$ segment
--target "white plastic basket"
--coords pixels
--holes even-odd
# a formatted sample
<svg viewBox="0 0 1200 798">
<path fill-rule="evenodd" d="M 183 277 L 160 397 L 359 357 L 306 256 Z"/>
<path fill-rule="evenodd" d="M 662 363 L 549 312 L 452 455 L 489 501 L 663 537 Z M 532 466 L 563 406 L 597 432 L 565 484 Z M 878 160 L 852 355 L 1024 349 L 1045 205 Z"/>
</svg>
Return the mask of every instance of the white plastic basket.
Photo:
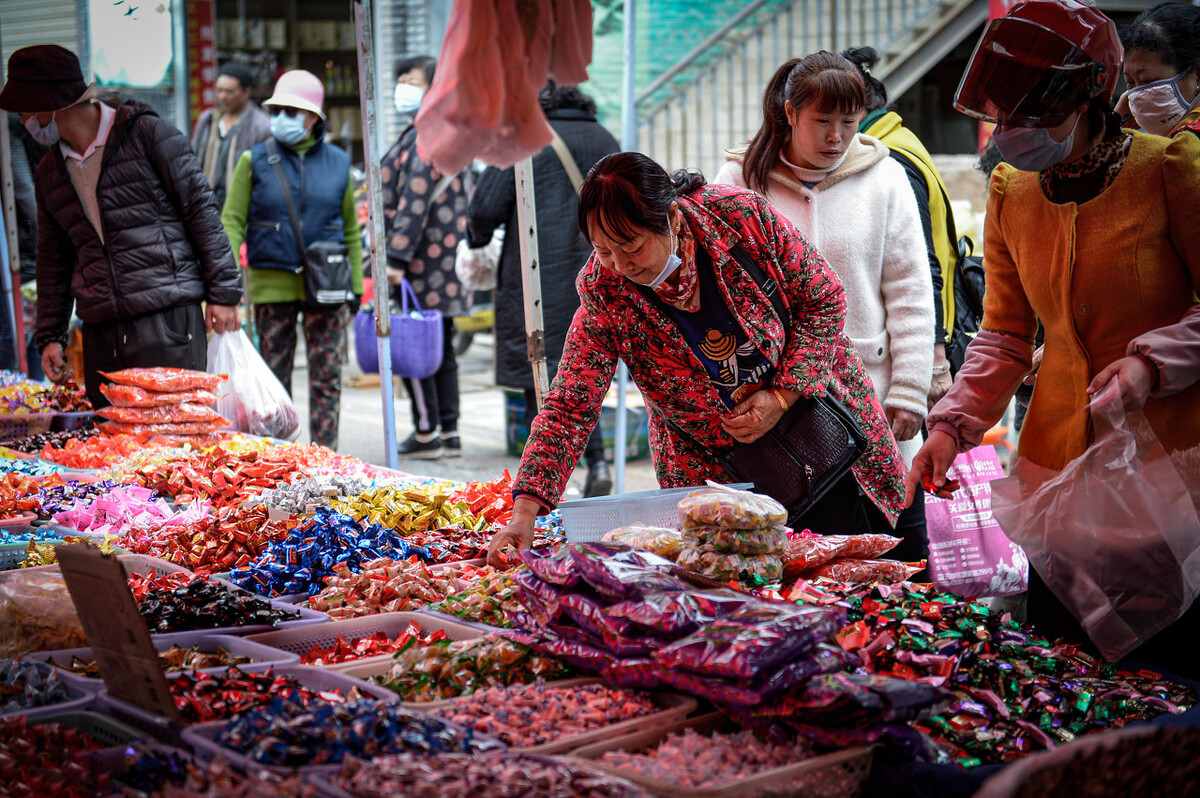
<svg viewBox="0 0 1200 798">
<path fill-rule="evenodd" d="M 616 528 L 637 523 L 670 528 L 679 528 L 678 502 L 688 494 L 705 486 L 653 490 L 565 501 L 558 505 L 567 542 L 598 542 L 606 534 Z M 738 489 L 753 489 L 753 483 L 735 483 L 727 486 Z"/>
<path fill-rule="evenodd" d="M 456 640 L 474 639 L 483 636 L 484 632 L 455 622 L 450 619 L 429 614 L 409 612 L 391 612 L 315 625 L 258 634 L 248 637 L 248 641 L 274 648 L 298 657 L 303 656 L 315 646 L 327 649 L 336 644 L 339 634 L 349 643 L 382 631 L 391 639 L 404 632 L 410 622 L 418 622 L 426 635 L 441 629 L 445 631 L 447 639 Z M 390 653 L 338 663 L 320 665 L 323 669 L 335 672 L 344 672 L 362 664 L 389 663 L 394 659 Z"/>
</svg>

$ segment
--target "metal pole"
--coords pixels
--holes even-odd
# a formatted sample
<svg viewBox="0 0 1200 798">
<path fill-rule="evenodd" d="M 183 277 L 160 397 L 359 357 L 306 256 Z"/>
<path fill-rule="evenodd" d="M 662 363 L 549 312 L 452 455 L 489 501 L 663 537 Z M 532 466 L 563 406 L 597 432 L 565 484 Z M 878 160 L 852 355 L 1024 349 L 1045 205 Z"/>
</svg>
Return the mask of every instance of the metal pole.
<svg viewBox="0 0 1200 798">
<path fill-rule="evenodd" d="M 625 11 L 623 23 L 622 125 L 621 145 L 625 151 L 638 150 L 638 124 L 635 94 L 636 40 L 636 22 L 637 0 L 625 0 Z M 614 431 L 614 493 L 619 494 L 625 491 L 624 483 L 627 454 L 626 450 L 627 432 L 627 410 L 628 370 L 623 361 L 619 361 L 617 371 L 617 414 Z"/>
<path fill-rule="evenodd" d="M 3 294 L 5 298 L 4 312 L 10 314 L 14 353 L 18 369 L 25 374 L 29 374 L 20 285 L 20 255 L 15 202 L 15 187 L 13 183 L 11 168 L 2 169 L 2 184 L 0 188 L 2 199 L 3 229 L 0 234 L 4 236 L 4 247 L 9 268 L 5 270 L 3 281 Z M 7 114 L 0 121 L 0 162 L 9 167 L 12 162 L 12 150 L 9 135 Z M 0 80 L 4 77 L 4 67 L 0 64 Z"/>
<path fill-rule="evenodd" d="M 372 0 L 354 0 L 354 14 L 358 44 L 358 61 L 361 117 L 363 121 L 363 142 L 369 217 L 369 249 L 373 266 L 374 290 L 374 315 L 378 354 L 386 465 L 398 470 L 398 455 L 396 444 L 395 413 L 391 361 L 389 300 L 386 273 L 386 253 L 380 167 L 373 145 L 378 122 L 376 104 Z"/>
<path fill-rule="evenodd" d="M 537 237 L 537 223 L 532 158 L 524 158 L 513 166 L 518 197 L 517 211 L 519 243 L 522 263 L 527 266 L 521 270 L 524 296 L 525 329 L 527 334 L 527 351 L 533 372 L 535 394 L 538 412 L 542 408 L 549 384 L 546 362 L 544 329 L 540 273 L 540 261 Z"/>
</svg>

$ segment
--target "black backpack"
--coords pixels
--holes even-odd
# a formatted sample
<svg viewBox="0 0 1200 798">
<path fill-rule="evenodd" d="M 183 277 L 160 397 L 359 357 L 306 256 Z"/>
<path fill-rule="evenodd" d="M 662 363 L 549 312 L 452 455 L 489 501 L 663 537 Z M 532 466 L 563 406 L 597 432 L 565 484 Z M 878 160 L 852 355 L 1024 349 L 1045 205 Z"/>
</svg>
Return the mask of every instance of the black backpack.
<svg viewBox="0 0 1200 798">
<path fill-rule="evenodd" d="M 958 256 L 954 281 L 955 313 L 954 332 L 950 343 L 947 348 L 947 358 L 950 364 L 952 373 L 956 374 L 963 364 L 966 348 L 980 329 L 983 316 L 983 301 L 985 289 L 985 275 L 982 256 L 973 255 L 973 243 L 967 236 L 958 239 Z"/>
</svg>

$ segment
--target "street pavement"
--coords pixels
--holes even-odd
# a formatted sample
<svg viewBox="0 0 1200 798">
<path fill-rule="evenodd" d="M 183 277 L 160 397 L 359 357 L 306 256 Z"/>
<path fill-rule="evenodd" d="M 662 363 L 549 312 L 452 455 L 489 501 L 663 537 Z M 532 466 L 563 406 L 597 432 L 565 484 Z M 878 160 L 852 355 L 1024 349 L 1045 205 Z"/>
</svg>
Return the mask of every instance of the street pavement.
<svg viewBox="0 0 1200 798">
<path fill-rule="evenodd" d="M 458 481 L 490 480 L 507 470 L 515 476 L 521 460 L 506 453 L 505 404 L 504 391 L 495 385 L 493 364 L 494 342 L 490 332 L 476 334 L 467 352 L 459 358 L 461 457 L 432 460 L 399 459 L 399 469 L 414 474 Z M 356 362 L 352 329 L 343 374 L 338 451 L 377 465 L 386 465 L 382 407 L 378 375 L 363 375 Z M 307 358 L 300 334 L 293 378 L 293 393 L 301 420 L 301 441 L 309 441 Z M 658 488 L 649 458 L 627 462 L 624 489 L 629 492 Z M 409 401 L 397 378 L 395 394 L 397 441 L 403 441 L 413 431 Z M 587 468 L 581 467 L 575 470 L 562 499 L 580 498 Z"/>
</svg>

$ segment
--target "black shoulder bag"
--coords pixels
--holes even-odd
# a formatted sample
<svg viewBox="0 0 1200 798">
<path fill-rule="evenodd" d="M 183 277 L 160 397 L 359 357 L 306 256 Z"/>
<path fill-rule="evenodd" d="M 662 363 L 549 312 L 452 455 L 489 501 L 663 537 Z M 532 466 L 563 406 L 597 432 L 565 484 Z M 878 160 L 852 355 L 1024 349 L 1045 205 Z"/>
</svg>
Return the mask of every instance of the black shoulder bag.
<svg viewBox="0 0 1200 798">
<path fill-rule="evenodd" d="M 318 241 L 306 247 L 294 201 L 280 162 L 281 158 L 274 140 L 268 139 L 266 146 L 269 161 L 279 182 L 295 237 L 305 284 L 305 305 L 316 308 L 328 308 L 354 301 L 354 296 L 348 248 L 345 243 L 333 241 Z"/>
<path fill-rule="evenodd" d="M 838 482 L 845 476 L 867 448 L 867 438 L 850 412 L 827 390 L 824 395 L 813 398 L 800 397 L 768 433 L 752 443 L 735 443 L 734 448 L 720 460 L 722 467 L 737 481 L 752 482 L 758 492 L 771 496 L 786 507 L 790 521 L 800 518 Z M 790 316 L 774 280 L 759 267 L 742 247 L 735 245 L 730 252 L 734 258 L 759 286 L 770 301 L 785 330 L 785 350 L 790 332 Z M 699 447 L 694 438 L 658 410 L 661 417 L 674 432 Z M 643 293 L 662 307 L 666 304 L 651 290 L 643 287 Z"/>
</svg>

